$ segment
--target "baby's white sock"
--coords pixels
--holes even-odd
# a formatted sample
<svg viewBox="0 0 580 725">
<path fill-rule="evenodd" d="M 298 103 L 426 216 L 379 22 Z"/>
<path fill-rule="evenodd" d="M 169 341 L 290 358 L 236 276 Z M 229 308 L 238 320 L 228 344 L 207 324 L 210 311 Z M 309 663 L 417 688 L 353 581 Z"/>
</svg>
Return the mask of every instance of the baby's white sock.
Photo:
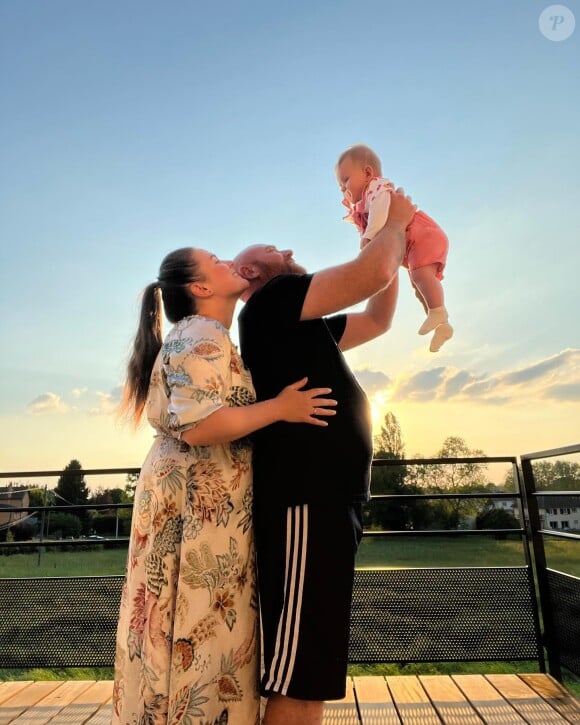
<svg viewBox="0 0 580 725">
<path fill-rule="evenodd" d="M 453 336 L 453 327 L 446 322 L 444 322 L 436 327 L 433 337 L 432 337 L 429 349 L 431 352 L 435 352 L 439 351 L 443 344 Z"/>
<path fill-rule="evenodd" d="M 429 310 L 427 317 L 421 326 L 418 331 L 418 335 L 424 335 L 433 330 L 443 323 L 447 323 L 448 319 L 448 314 L 444 305 L 439 307 L 430 309 Z"/>
</svg>

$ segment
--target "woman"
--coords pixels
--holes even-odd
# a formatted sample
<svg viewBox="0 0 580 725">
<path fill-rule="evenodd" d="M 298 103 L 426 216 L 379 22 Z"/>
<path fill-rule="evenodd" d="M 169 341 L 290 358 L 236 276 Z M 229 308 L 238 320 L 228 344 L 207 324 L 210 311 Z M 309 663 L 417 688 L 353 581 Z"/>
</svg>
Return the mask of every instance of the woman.
<svg viewBox="0 0 580 725">
<path fill-rule="evenodd" d="M 117 637 L 113 723 L 117 725 L 211 725 L 215 724 L 248 725 L 259 722 L 257 604 L 251 516 L 251 451 L 246 436 L 261 427 L 283 420 L 323 426 L 328 424 L 316 416 L 334 415 L 335 401 L 321 397 L 331 391 L 323 387 L 302 392 L 306 378 L 284 389 L 276 398 L 256 403 L 250 376 L 228 336 L 235 305 L 248 283 L 235 272 L 232 265 L 203 250 L 187 248 L 170 253 L 161 264 L 158 280 L 144 290 L 139 326 L 125 384 L 124 409 L 137 424 L 145 408 L 157 435 L 141 470 L 136 490 L 126 575 Z M 162 344 L 161 333 L 162 301 L 165 315 L 174 325 Z"/>
</svg>

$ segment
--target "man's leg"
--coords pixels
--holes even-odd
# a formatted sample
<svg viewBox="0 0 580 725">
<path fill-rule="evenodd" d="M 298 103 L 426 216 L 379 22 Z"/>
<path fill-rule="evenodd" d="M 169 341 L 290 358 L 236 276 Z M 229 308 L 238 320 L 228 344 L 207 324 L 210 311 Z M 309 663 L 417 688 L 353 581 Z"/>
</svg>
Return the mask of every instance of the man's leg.
<svg viewBox="0 0 580 725">
<path fill-rule="evenodd" d="M 324 702 L 318 701 L 314 701 L 300 700 L 276 694 L 273 694 L 268 698 L 263 725 L 321 725 L 322 721 Z"/>
<path fill-rule="evenodd" d="M 270 509 L 269 516 L 256 516 L 258 551 L 258 567 L 264 643 L 264 676 L 262 680 L 262 696 L 269 697 L 263 725 L 320 725 L 325 700 L 341 699 L 344 695 L 346 678 L 350 606 L 355 554 L 361 535 L 360 513 L 350 506 L 326 504 L 297 506 L 284 510 L 284 521 Z"/>
</svg>

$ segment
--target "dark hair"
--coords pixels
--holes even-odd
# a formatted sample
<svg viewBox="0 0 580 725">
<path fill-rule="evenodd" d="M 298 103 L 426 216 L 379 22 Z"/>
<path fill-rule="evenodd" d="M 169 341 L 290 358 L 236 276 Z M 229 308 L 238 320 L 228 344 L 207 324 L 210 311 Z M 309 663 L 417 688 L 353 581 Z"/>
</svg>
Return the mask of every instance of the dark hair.
<svg viewBox="0 0 580 725">
<path fill-rule="evenodd" d="M 175 323 L 187 316 L 196 314 L 196 301 L 189 288 L 190 284 L 200 280 L 200 274 L 194 248 L 189 247 L 176 250 L 168 254 L 161 263 L 157 282 L 150 284 L 143 290 L 138 330 L 133 345 L 133 350 L 129 361 L 120 412 L 133 421 L 135 425 L 139 424 L 146 402 L 152 369 L 162 344 L 162 321 L 163 311 L 170 322 Z"/>
</svg>

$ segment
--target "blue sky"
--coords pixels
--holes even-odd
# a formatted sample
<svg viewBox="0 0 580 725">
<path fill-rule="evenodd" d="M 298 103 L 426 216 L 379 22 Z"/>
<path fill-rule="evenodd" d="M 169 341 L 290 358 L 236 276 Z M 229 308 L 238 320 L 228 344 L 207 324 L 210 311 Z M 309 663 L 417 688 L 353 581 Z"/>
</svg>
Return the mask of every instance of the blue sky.
<svg viewBox="0 0 580 725">
<path fill-rule="evenodd" d="M 169 250 L 186 245 L 201 246 L 229 259 L 244 245 L 261 241 L 293 248 L 297 259 L 311 270 L 349 260 L 358 250 L 356 231 L 344 222 L 333 170 L 338 153 L 355 142 L 369 143 L 382 157 L 383 171 L 446 229 L 451 245 L 444 285 L 455 336 L 436 356 L 428 353 L 426 340 L 416 335 L 423 316 L 404 276 L 393 331 L 347 356 L 372 398 L 378 421 L 387 409 L 399 416 L 408 453 L 434 454 L 447 435 L 459 435 L 492 456 L 574 443 L 580 429 L 579 223 L 580 29 L 560 43 L 545 38 L 537 21 L 547 2 L 491 0 L 487 2 L 299 1 L 294 3 L 101 0 L 0 0 L 1 146 L 0 156 L 2 351 L 0 358 L 0 469 L 60 468 L 75 457 L 86 467 L 141 464 L 152 434 L 120 429 L 111 417 L 136 324 L 138 291 L 155 277 L 160 260 Z M 566 5 L 580 19 L 580 1 Z"/>
</svg>

